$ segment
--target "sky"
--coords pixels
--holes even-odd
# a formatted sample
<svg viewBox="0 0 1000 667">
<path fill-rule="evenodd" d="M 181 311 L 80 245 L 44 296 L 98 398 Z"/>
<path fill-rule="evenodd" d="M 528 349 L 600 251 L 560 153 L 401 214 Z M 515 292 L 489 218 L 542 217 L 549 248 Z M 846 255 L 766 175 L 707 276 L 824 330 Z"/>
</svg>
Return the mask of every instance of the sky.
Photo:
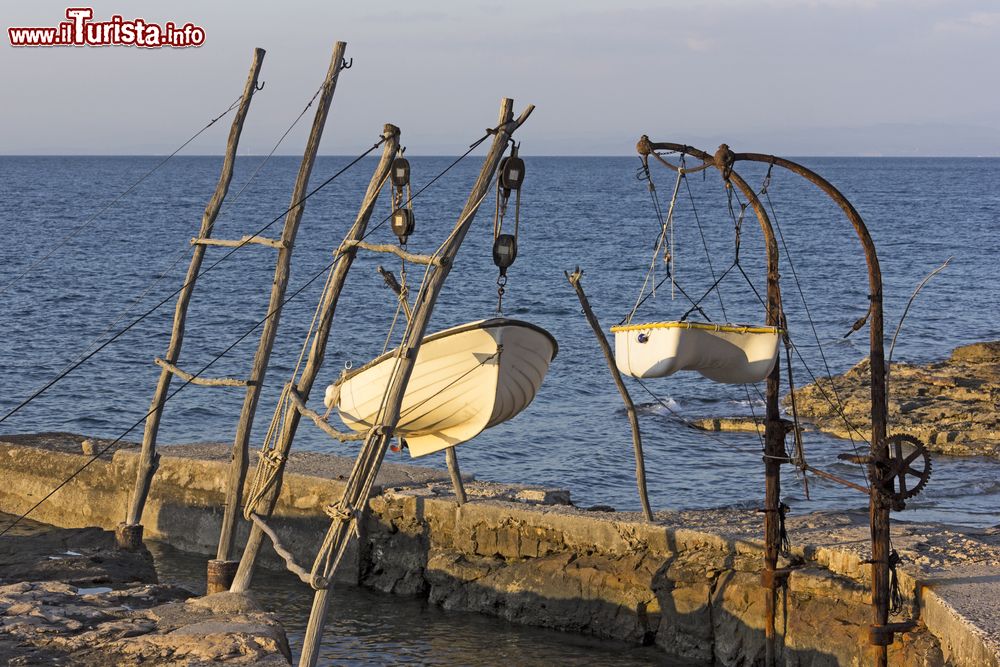
<svg viewBox="0 0 1000 667">
<path fill-rule="evenodd" d="M 321 149 L 322 154 L 356 154 L 371 144 L 387 121 L 400 126 L 410 155 L 455 155 L 495 122 L 500 97 L 514 97 L 516 111 L 531 102 L 538 108 L 519 133 L 528 153 L 538 155 L 632 155 L 639 136 L 712 148 L 725 140 L 735 149 L 790 155 L 1000 155 L 1000 1 L 964 0 L 424 0 L 365 2 L 340 0 L 167 2 L 93 0 L 95 21 L 118 15 L 159 23 L 193 23 L 205 28 L 206 42 L 198 48 L 72 47 L 12 48 L 7 37 L 9 26 L 53 26 L 65 19 L 66 3 L 5 1 L 0 6 L 0 87 L 0 154 L 167 154 L 228 106 L 242 91 L 254 46 L 267 49 L 261 77 L 266 86 L 253 102 L 241 143 L 241 154 L 266 153 L 323 81 L 334 42 L 345 41 L 354 66 L 341 76 Z M 224 148 L 226 127 L 216 127 L 185 149 L 187 154 L 220 154 Z M 278 153 L 299 154 L 309 121 L 301 122 Z"/>
</svg>

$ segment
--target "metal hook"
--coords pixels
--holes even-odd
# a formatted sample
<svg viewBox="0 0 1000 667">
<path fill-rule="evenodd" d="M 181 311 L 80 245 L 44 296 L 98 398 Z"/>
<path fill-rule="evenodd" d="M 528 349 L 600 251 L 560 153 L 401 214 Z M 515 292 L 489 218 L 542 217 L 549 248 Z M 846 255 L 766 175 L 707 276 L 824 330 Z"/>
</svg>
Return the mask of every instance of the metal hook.
<svg viewBox="0 0 1000 667">
<path fill-rule="evenodd" d="M 341 65 L 341 69 L 345 69 L 343 70 L 350 69 L 353 65 L 353 57 L 352 57 L 349 62 L 347 59 L 342 58 Z"/>
<path fill-rule="evenodd" d="M 256 85 L 255 84 L 255 88 L 258 92 L 263 90 L 266 83 L 266 81 L 263 81 Z"/>
</svg>

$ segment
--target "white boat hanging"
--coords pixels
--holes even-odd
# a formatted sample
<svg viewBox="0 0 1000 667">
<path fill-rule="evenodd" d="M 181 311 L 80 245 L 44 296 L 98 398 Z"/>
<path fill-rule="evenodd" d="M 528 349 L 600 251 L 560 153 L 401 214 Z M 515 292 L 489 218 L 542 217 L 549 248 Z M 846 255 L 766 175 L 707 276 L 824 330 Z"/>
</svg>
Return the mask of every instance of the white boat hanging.
<svg viewBox="0 0 1000 667">
<path fill-rule="evenodd" d="M 665 377 L 682 370 L 694 370 L 713 381 L 730 384 L 756 383 L 765 379 L 773 369 L 778 355 L 779 329 L 775 327 L 708 324 L 672 321 L 612 326 L 611 330 L 615 335 L 615 355 L 617 368 L 625 374 L 639 378 Z"/>
<path fill-rule="evenodd" d="M 396 433 L 405 440 L 411 457 L 419 457 L 468 441 L 484 430 L 514 417 L 530 404 L 537 392 L 558 349 L 555 338 L 541 327 L 522 321 L 504 318 L 496 318 L 467 323 L 429 335 L 423 339 L 403 400 Z M 325 402 L 327 408 L 337 407 L 341 419 L 347 427 L 357 432 L 366 432 L 377 419 L 389 379 L 395 365 L 397 351 L 393 350 L 350 372 L 326 389 Z"/>
</svg>

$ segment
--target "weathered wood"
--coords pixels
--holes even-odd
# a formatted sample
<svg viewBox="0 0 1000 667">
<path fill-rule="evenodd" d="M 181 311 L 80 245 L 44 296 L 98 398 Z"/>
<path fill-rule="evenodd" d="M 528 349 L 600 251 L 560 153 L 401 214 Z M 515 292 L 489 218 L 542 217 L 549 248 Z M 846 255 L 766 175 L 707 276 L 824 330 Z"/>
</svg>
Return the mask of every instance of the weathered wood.
<svg viewBox="0 0 1000 667">
<path fill-rule="evenodd" d="M 386 269 L 380 265 L 377 270 L 384 280 L 386 284 L 396 295 L 399 302 L 404 312 L 405 318 L 408 322 L 412 314 L 410 305 L 408 301 L 407 294 L 404 290 L 403 286 L 399 283 L 392 271 Z"/>
<path fill-rule="evenodd" d="M 125 522 L 129 525 L 139 525 L 156 465 L 156 439 L 164 405 L 173 373 L 164 367 L 160 375 L 145 425 L 142 447 L 137 468 L 137 476 Z M 219 181 L 202 217 L 199 238 L 209 238 L 214 224 L 230 185 L 240 136 L 257 83 L 265 52 L 259 48 L 254 50 L 253 58 L 241 101 L 232 122 Z M 201 266 L 205 250 L 205 245 L 196 245 L 193 250 L 191 262 L 176 304 L 171 337 L 165 357 L 173 363 L 178 359 L 182 347 L 187 310 Z"/>
<path fill-rule="evenodd" d="M 324 360 L 333 319 L 342 289 L 357 252 L 355 248 L 345 247 L 334 267 L 330 278 L 321 298 L 315 334 L 306 362 L 298 379 L 293 386 L 297 396 L 304 402 L 308 401 L 313 386 Z M 378 197 L 389 176 L 392 161 L 399 149 L 399 128 L 386 123 L 383 133 L 385 141 L 381 158 L 374 172 L 354 223 L 345 238 L 349 240 L 358 240 L 364 236 Z M 274 448 L 274 456 L 280 463 L 275 482 L 254 508 L 254 512 L 266 518 L 271 516 L 280 491 L 285 462 L 296 433 L 301 414 L 296 406 L 292 405 L 285 412 L 283 428 L 276 441 Z M 231 590 L 243 592 L 247 590 L 251 584 L 264 534 L 257 526 L 253 525 Z"/>
<path fill-rule="evenodd" d="M 375 478 L 399 419 L 402 402 L 418 351 L 438 297 L 458 251 L 479 207 L 490 188 L 496 170 L 514 131 L 527 119 L 534 107 L 529 105 L 515 121 L 512 115 L 512 100 L 505 98 L 501 104 L 500 114 L 493 141 L 475 184 L 452 232 L 435 254 L 442 258 L 441 264 L 434 267 L 422 285 L 413 306 L 413 314 L 404 334 L 396 366 L 385 393 L 384 408 L 378 425 L 372 429 L 362 446 L 330 527 L 314 563 L 312 573 L 312 584 L 316 589 L 299 666 L 311 667 L 316 664 L 321 637 L 329 602 L 329 589 L 318 584 L 329 582 L 352 536 L 354 524 L 363 517 Z"/>
<path fill-rule="evenodd" d="M 394 254 L 404 260 L 416 264 L 440 266 L 442 259 L 432 255 L 422 255 L 408 252 L 393 244 L 374 244 L 359 240 L 349 240 L 344 242 L 344 247 L 356 247 L 375 252 Z"/>
<path fill-rule="evenodd" d="M 181 369 L 175 365 L 160 358 L 156 358 L 155 363 L 181 379 L 192 384 L 203 386 L 247 387 L 251 381 L 235 378 L 207 378 L 193 375 Z"/>
<path fill-rule="evenodd" d="M 278 249 L 283 249 L 289 247 L 281 240 L 277 240 L 255 235 L 246 235 L 238 240 L 230 240 L 207 238 L 192 238 L 191 243 L 194 245 L 202 245 L 228 247 L 241 247 L 248 244 L 254 244 L 267 246 Z"/>
<path fill-rule="evenodd" d="M 289 398 L 295 406 L 300 414 L 309 418 L 320 428 L 330 436 L 342 442 L 363 440 L 366 436 L 366 433 L 343 432 L 335 428 L 324 419 L 323 416 L 308 407 L 294 388 L 290 388 L 289 393 Z"/>
<path fill-rule="evenodd" d="M 612 351 L 599 322 L 590 305 L 581 283 L 582 272 L 578 267 L 573 274 L 565 273 L 567 279 L 576 292 L 585 316 L 597 339 L 609 368 L 612 377 L 625 405 L 632 434 L 638 492 L 644 515 L 647 521 L 653 521 L 653 515 L 648 497 L 647 484 L 641 437 L 636 409 L 619 371 Z"/>
<path fill-rule="evenodd" d="M 309 572 L 295 561 L 294 554 L 284 546 L 276 532 L 258 515 L 254 513 L 250 516 L 255 527 L 261 531 L 271 540 L 272 546 L 275 551 L 284 561 L 288 570 L 298 576 L 300 580 L 307 584 L 310 582 Z"/>
<path fill-rule="evenodd" d="M 248 466 L 250 437 L 255 413 L 280 320 L 283 301 L 290 273 L 292 249 L 305 208 L 304 200 L 308 192 L 309 181 L 343 63 L 346 46 L 345 42 L 336 42 L 330 64 L 316 106 L 315 115 L 291 198 L 291 208 L 287 214 L 282 232 L 268 309 L 249 377 L 253 384 L 248 387 L 237 426 L 228 478 L 225 509 L 216 558 L 225 561 L 230 559 L 234 546 L 236 524 L 242 504 L 242 494 Z"/>
<path fill-rule="evenodd" d="M 457 502 L 459 506 L 463 505 L 467 500 L 467 495 L 465 490 L 457 457 L 454 446 L 445 449 L 446 456 L 446 460 L 454 491 L 455 491 Z"/>
</svg>

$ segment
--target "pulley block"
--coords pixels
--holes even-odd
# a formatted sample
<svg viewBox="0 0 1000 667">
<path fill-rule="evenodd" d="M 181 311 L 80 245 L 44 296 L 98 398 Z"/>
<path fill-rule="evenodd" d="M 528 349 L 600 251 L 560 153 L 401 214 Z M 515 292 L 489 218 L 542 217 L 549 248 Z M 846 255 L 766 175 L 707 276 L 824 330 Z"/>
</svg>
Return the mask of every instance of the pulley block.
<svg viewBox="0 0 1000 667">
<path fill-rule="evenodd" d="M 398 237 L 401 244 L 405 244 L 415 228 L 415 222 L 412 209 L 403 207 L 404 208 L 398 208 L 393 212 L 391 220 L 391 228 L 394 234 Z"/>
<path fill-rule="evenodd" d="M 409 185 L 410 175 L 410 165 L 407 159 L 402 157 L 398 157 L 393 160 L 391 167 L 391 180 L 394 187 L 399 188 L 403 188 Z"/>
</svg>

